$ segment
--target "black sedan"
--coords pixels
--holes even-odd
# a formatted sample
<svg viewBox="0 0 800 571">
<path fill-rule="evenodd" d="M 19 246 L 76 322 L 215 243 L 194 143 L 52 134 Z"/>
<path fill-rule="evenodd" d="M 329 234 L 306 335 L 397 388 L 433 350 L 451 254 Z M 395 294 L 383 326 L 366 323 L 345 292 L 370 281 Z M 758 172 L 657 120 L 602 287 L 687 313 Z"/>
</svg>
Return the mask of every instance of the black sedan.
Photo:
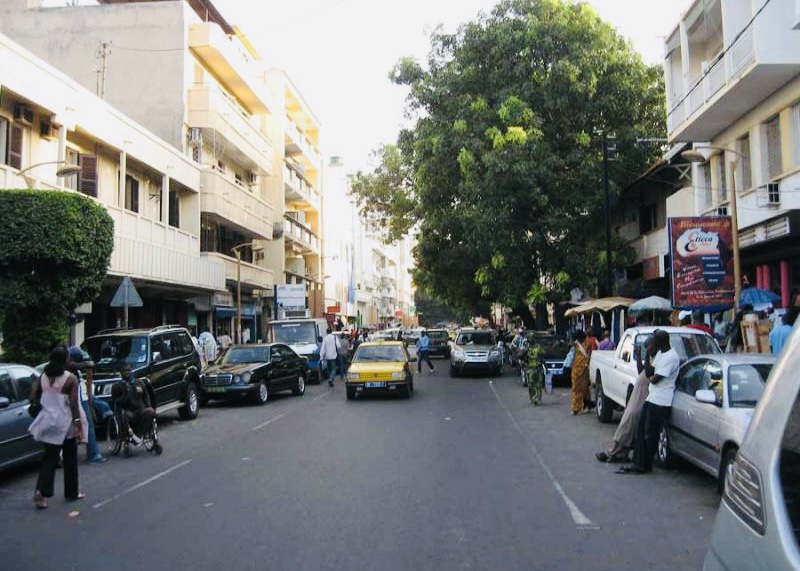
<svg viewBox="0 0 800 571">
<path fill-rule="evenodd" d="M 221 360 L 208 367 L 203 377 L 202 386 L 202 399 L 204 403 L 213 399 L 226 399 L 248 397 L 256 404 L 265 404 L 272 393 L 291 390 L 293 394 L 300 396 L 305 393 L 305 384 L 308 372 L 308 364 L 306 359 L 298 355 L 286 344 L 273 344 L 239 345 L 231 347 Z"/>
</svg>

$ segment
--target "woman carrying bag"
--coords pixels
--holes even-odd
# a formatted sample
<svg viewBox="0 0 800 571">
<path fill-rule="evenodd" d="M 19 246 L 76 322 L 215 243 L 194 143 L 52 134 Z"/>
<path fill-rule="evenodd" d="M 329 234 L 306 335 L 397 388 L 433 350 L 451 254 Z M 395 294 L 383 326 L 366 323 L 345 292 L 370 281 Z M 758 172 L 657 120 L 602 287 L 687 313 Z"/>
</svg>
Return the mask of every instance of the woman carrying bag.
<svg viewBox="0 0 800 571">
<path fill-rule="evenodd" d="M 51 351 L 50 358 L 38 383 L 33 386 L 34 394 L 40 394 L 41 409 L 31 424 L 29 430 L 35 440 L 43 443 L 45 450 L 38 477 L 34 497 L 34 504 L 37 509 L 47 508 L 47 498 L 54 496 L 55 471 L 58 465 L 60 454 L 63 450 L 64 493 L 66 500 L 79 500 L 86 496 L 79 491 L 77 447 L 78 443 L 87 440 L 87 422 L 78 398 L 78 380 L 73 374 L 65 370 L 68 354 L 65 347 L 59 346 Z"/>
</svg>

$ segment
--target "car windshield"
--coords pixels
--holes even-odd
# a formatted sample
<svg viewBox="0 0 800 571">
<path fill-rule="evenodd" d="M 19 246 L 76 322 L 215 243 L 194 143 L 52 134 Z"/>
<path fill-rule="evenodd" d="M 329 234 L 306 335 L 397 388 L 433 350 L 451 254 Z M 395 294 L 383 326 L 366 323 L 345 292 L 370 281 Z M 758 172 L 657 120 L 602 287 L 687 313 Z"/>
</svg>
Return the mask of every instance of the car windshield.
<svg viewBox="0 0 800 571">
<path fill-rule="evenodd" d="M 224 364 L 261 363 L 264 362 L 269 362 L 269 347 L 233 347 L 225 355 L 222 362 Z"/>
<path fill-rule="evenodd" d="M 494 339 L 491 333 L 485 332 L 473 332 L 471 333 L 464 333 L 460 334 L 456 342 L 457 345 L 494 345 Z"/>
<path fill-rule="evenodd" d="M 91 356 L 98 368 L 115 368 L 125 363 L 134 364 L 142 364 L 148 362 L 148 336 L 109 336 L 107 337 L 95 337 L 86 340 L 82 346 Z"/>
<path fill-rule="evenodd" d="M 677 332 L 672 332 L 669 334 L 671 347 L 675 349 L 681 360 L 683 362 L 698 355 L 707 354 L 715 354 L 722 353 L 716 341 L 710 336 L 703 334 L 696 334 Z"/>
<path fill-rule="evenodd" d="M 374 345 L 370 346 L 360 346 L 353 359 L 353 362 L 383 362 L 381 361 L 397 362 L 404 361 L 405 357 L 403 349 L 398 346 L 381 346 Z"/>
<path fill-rule="evenodd" d="M 432 341 L 444 341 L 448 339 L 448 336 L 446 332 L 442 331 L 433 331 L 428 333 L 428 335 Z"/>
<path fill-rule="evenodd" d="M 763 393 L 766 381 L 774 365 L 766 364 L 750 364 L 732 365 L 728 371 L 729 406 L 733 408 L 752 408 L 756 406 Z"/>
<path fill-rule="evenodd" d="M 297 323 L 286 323 L 272 324 L 272 337 L 274 342 L 284 343 L 289 345 L 302 344 L 312 344 L 317 342 L 315 331 L 315 324 L 310 322 L 299 322 Z"/>
</svg>

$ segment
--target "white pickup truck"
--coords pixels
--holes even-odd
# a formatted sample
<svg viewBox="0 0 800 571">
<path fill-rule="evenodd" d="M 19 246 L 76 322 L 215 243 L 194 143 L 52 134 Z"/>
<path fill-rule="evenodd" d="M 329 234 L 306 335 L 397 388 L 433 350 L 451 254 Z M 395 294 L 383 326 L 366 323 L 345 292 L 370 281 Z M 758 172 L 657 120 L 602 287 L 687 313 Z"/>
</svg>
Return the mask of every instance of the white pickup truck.
<svg viewBox="0 0 800 571">
<path fill-rule="evenodd" d="M 638 374 L 634 347 L 639 346 L 643 351 L 643 346 L 648 336 L 659 328 L 669 333 L 672 347 L 676 349 L 683 363 L 689 358 L 702 354 L 716 354 L 721 352 L 718 344 L 711 336 L 700 330 L 686 327 L 667 327 L 644 326 L 626 329 L 616 350 L 608 351 L 597 350 L 592 353 L 589 365 L 590 379 L 595 390 L 597 419 L 603 423 L 611 422 L 615 409 L 623 410 Z"/>
</svg>

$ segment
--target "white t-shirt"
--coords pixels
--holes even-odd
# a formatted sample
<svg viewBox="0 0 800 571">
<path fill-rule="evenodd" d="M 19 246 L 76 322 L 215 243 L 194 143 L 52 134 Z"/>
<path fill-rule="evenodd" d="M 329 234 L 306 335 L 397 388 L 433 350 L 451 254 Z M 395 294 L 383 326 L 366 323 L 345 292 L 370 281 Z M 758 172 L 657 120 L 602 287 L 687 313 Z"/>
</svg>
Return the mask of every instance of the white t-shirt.
<svg viewBox="0 0 800 571">
<path fill-rule="evenodd" d="M 651 383 L 649 387 L 649 393 L 646 401 L 656 405 L 670 407 L 672 403 L 677 375 L 680 365 L 680 358 L 674 348 L 666 352 L 660 352 L 654 357 L 653 364 L 655 374 L 664 377 L 657 383 Z"/>
<path fill-rule="evenodd" d="M 328 361 L 332 361 L 337 359 L 338 351 L 337 352 L 338 344 L 336 337 L 332 334 L 327 334 L 323 339 L 320 351 L 320 359 Z"/>
</svg>

